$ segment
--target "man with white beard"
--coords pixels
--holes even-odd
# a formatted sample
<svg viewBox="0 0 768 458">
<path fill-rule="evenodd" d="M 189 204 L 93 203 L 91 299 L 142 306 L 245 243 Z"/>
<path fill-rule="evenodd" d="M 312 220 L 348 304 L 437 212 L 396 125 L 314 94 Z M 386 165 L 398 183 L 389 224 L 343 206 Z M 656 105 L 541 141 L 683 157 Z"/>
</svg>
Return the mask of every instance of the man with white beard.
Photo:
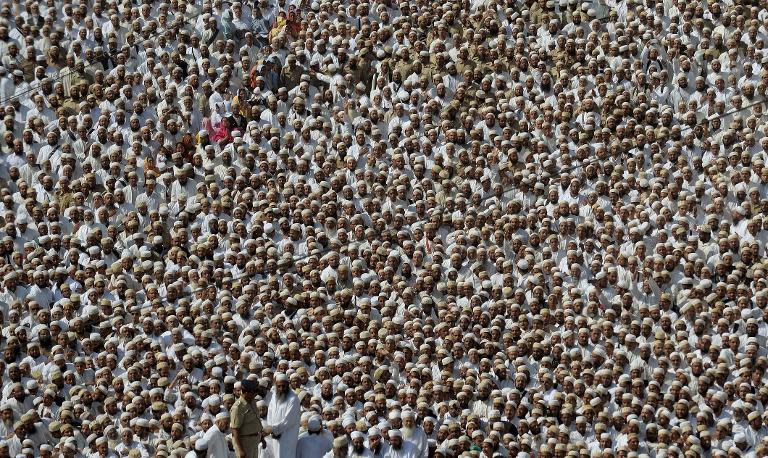
<svg viewBox="0 0 768 458">
<path fill-rule="evenodd" d="M 320 458 L 333 449 L 333 435 L 328 431 L 323 429 L 322 420 L 319 415 L 314 415 L 308 419 L 307 426 L 307 432 L 301 434 L 298 439 L 296 454 L 296 458 Z"/>
<path fill-rule="evenodd" d="M 419 456 L 423 456 L 426 457 L 428 453 L 428 439 L 423 429 L 415 423 L 415 413 L 411 410 L 404 410 L 401 415 L 403 423 L 401 430 L 404 441 L 412 444 L 418 452 Z"/>
<path fill-rule="evenodd" d="M 427 456 L 421 454 L 411 442 L 404 441 L 402 432 L 397 429 L 391 429 L 388 433 L 390 446 L 384 456 L 386 458 L 422 458 Z"/>
<path fill-rule="evenodd" d="M 283 373 L 276 373 L 275 378 L 275 387 L 269 402 L 267 417 L 267 425 L 272 429 L 272 434 L 267 440 L 267 447 L 272 458 L 295 458 L 297 446 L 300 421 L 300 402 L 295 393 L 290 389 L 287 375 Z"/>
<path fill-rule="evenodd" d="M 13 410 L 8 403 L 3 403 L 0 407 L 0 437 L 7 437 L 13 434 Z"/>
</svg>

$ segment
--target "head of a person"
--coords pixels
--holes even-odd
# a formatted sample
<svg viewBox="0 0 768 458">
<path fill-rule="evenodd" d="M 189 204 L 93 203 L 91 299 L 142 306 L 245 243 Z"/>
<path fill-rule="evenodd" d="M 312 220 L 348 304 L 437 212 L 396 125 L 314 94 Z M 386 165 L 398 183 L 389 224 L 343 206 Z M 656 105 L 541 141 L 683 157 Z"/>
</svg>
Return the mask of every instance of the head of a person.
<svg viewBox="0 0 768 458">
<path fill-rule="evenodd" d="M 403 445 L 403 439 L 402 434 L 398 429 L 394 429 L 389 431 L 389 438 L 390 446 L 395 450 L 400 450 Z"/>
<path fill-rule="evenodd" d="M 289 386 L 289 379 L 284 373 L 280 373 L 275 376 L 275 392 L 279 399 L 283 399 L 288 396 L 290 387 Z"/>
<path fill-rule="evenodd" d="M 352 447 L 355 453 L 359 454 L 363 454 L 365 449 L 364 440 L 364 434 L 358 431 L 354 431 L 351 435 L 351 439 Z"/>
<path fill-rule="evenodd" d="M 241 384 L 241 394 L 244 399 L 249 402 L 253 401 L 257 393 L 258 389 L 258 383 L 252 380 L 244 380 Z"/>
<path fill-rule="evenodd" d="M 346 436 L 341 436 L 334 439 L 333 443 L 333 447 L 334 455 L 338 457 L 343 457 L 347 456 L 348 446 L 348 441 Z"/>
</svg>

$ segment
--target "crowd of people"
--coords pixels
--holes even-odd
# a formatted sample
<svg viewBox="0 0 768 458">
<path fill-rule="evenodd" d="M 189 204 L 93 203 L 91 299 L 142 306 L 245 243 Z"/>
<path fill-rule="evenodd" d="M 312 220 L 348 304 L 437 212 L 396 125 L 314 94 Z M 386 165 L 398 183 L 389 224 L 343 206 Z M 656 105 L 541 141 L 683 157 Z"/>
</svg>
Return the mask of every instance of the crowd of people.
<svg viewBox="0 0 768 458">
<path fill-rule="evenodd" d="M 764 111 L 768 81 L 768 5 L 765 0 L 593 0 L 280 0 L 224 1 L 13 0 L 0 3 L 0 372 L 0 458 L 234 457 L 239 458 L 768 457 L 768 259 L 768 120 Z"/>
</svg>

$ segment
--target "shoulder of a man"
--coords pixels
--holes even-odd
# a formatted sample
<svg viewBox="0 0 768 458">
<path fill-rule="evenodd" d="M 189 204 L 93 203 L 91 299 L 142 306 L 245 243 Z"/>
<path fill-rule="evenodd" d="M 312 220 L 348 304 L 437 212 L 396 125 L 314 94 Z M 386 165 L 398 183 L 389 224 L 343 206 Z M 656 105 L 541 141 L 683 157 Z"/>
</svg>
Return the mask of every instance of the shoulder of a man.
<svg viewBox="0 0 768 458">
<path fill-rule="evenodd" d="M 239 399 L 234 402 L 231 408 L 230 415 L 231 420 L 230 423 L 231 427 L 235 428 L 239 428 L 242 424 L 244 420 L 247 409 L 247 403 Z"/>
<path fill-rule="evenodd" d="M 232 412 L 242 412 L 248 405 L 242 398 L 238 398 L 233 404 L 231 408 Z"/>
</svg>

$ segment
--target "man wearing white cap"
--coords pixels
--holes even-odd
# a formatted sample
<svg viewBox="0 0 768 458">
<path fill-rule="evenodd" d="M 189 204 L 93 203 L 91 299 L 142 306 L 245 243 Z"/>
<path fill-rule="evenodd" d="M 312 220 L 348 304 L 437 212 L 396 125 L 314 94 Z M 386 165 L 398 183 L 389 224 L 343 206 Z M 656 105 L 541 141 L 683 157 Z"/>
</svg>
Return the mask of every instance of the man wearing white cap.
<svg viewBox="0 0 768 458">
<path fill-rule="evenodd" d="M 768 428 L 763 423 L 763 419 L 759 413 L 754 411 L 747 415 L 749 423 L 749 427 L 745 428 L 744 433 L 748 444 L 752 447 L 756 447 L 763 438 L 768 437 Z"/>
<path fill-rule="evenodd" d="M 353 431 L 350 435 L 351 443 L 349 448 L 348 455 L 351 458 L 369 458 L 373 456 L 370 450 L 365 447 L 365 436 L 362 432 L 358 431 Z"/>
<path fill-rule="evenodd" d="M 734 434 L 734 446 L 738 451 L 739 456 L 743 454 L 745 455 L 752 451 L 753 447 L 750 445 L 746 436 L 743 432 L 739 432 Z M 729 454 L 731 453 L 729 447 Z"/>
<path fill-rule="evenodd" d="M 301 412 L 299 400 L 295 393 L 290 389 L 288 377 L 285 373 L 277 373 L 275 377 L 275 385 L 270 397 L 267 418 L 267 424 L 272 430 L 271 436 L 267 440 L 267 447 L 273 458 L 292 458 L 296 456 L 296 451 Z"/>
<path fill-rule="evenodd" d="M 377 458 L 386 456 L 388 452 L 389 446 L 387 442 L 383 439 L 381 431 L 378 427 L 374 426 L 368 430 L 368 436 L 366 445 L 366 449 L 371 452 L 371 456 Z"/>
<path fill-rule="evenodd" d="M 14 414 L 11 405 L 7 402 L 3 402 L 0 406 L 0 437 L 7 437 L 13 433 Z"/>
<path fill-rule="evenodd" d="M 2 310 L 5 316 L 8 311 L 8 305 L 18 298 L 21 297 L 26 297 L 28 290 L 24 287 L 18 284 L 18 275 L 15 271 L 11 271 L 3 276 L 3 287 L 0 293 L 0 301 L 2 301 Z"/>
<path fill-rule="evenodd" d="M 427 437 L 422 427 L 416 424 L 415 419 L 415 413 L 411 410 L 406 410 L 402 412 L 402 426 L 401 430 L 404 441 L 413 445 L 419 452 L 420 456 L 426 456 L 428 451 L 428 446 Z"/>
<path fill-rule="evenodd" d="M 216 458 L 220 457 L 225 458 L 230 455 L 226 434 L 229 424 L 230 418 L 228 412 L 221 412 L 216 415 L 214 423 L 206 432 L 203 437 L 208 448 L 208 456 Z"/>
<path fill-rule="evenodd" d="M 323 429 L 322 420 L 319 415 L 312 415 L 307 422 L 307 431 L 303 433 L 299 436 L 296 451 L 296 458 L 317 458 L 321 457 L 330 451 L 333 446 L 333 435 L 329 432 Z"/>
<path fill-rule="evenodd" d="M 413 458 L 422 457 L 419 450 L 411 443 L 404 440 L 402 432 L 397 429 L 392 429 L 388 431 L 389 443 L 389 447 L 384 457 L 389 458 Z"/>
<path fill-rule="evenodd" d="M 206 438 L 204 436 L 196 439 L 194 443 L 194 448 L 188 452 L 185 456 L 185 458 L 203 458 L 207 456 L 215 457 L 219 455 L 214 455 L 210 453 L 209 448 L 209 444 Z M 225 454 L 220 456 L 226 456 Z"/>
<path fill-rule="evenodd" d="M 32 400 L 24 388 L 21 383 L 13 383 L 11 389 L 10 395 L 6 402 L 13 409 L 16 418 L 20 418 L 25 413 L 32 408 Z"/>
<path fill-rule="evenodd" d="M 349 443 L 348 439 L 346 435 L 341 436 L 337 437 L 333 440 L 333 445 L 332 450 L 323 455 L 326 458 L 348 458 Z"/>
</svg>

